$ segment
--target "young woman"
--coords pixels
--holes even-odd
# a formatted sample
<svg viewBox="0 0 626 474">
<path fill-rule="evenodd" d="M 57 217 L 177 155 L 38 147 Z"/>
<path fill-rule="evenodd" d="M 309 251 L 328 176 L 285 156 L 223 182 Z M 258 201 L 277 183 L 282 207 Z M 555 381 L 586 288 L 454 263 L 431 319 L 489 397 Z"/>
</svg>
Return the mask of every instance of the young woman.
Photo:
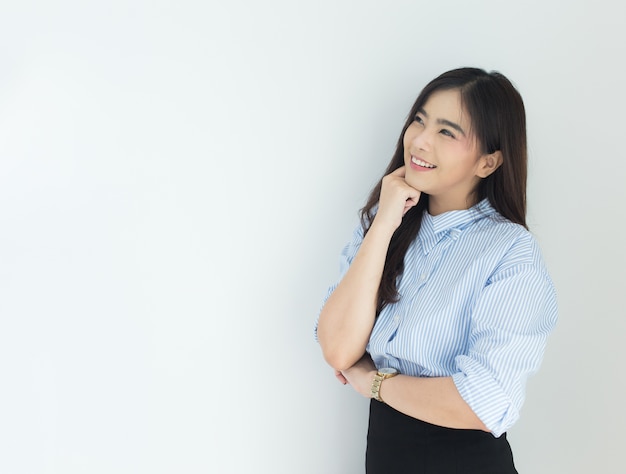
<svg viewBox="0 0 626 474">
<path fill-rule="evenodd" d="M 527 377 L 539 368 L 547 338 L 557 319 L 555 292 L 537 245 L 525 226 L 527 165 L 525 115 L 522 98 L 504 75 L 472 68 L 448 71 L 427 84 L 413 105 L 388 168 L 361 211 L 361 224 L 342 253 L 341 279 L 331 287 L 317 322 L 317 337 L 327 362 L 335 369 L 337 378 L 371 399 L 366 459 L 368 474 L 433 473 L 516 473 L 506 432 L 518 418 L 524 398 Z"/>
</svg>

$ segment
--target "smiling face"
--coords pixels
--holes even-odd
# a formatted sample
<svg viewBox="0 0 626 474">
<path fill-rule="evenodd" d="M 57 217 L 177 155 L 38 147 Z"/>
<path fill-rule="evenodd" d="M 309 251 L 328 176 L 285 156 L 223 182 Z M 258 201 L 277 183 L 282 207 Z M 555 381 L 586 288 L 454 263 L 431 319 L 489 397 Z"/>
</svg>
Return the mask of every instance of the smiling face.
<svg viewBox="0 0 626 474">
<path fill-rule="evenodd" d="M 502 161 L 501 153 L 483 154 L 480 149 L 480 145 L 471 132 L 471 121 L 461 102 L 461 95 L 457 89 L 451 90 L 440 90 L 433 93 L 419 110 L 404 135 L 403 141 L 406 170 L 405 180 L 411 186 L 429 195 L 429 212 L 434 215 L 453 210 L 467 209 L 476 203 L 475 191 L 480 180 L 495 171 Z"/>
</svg>

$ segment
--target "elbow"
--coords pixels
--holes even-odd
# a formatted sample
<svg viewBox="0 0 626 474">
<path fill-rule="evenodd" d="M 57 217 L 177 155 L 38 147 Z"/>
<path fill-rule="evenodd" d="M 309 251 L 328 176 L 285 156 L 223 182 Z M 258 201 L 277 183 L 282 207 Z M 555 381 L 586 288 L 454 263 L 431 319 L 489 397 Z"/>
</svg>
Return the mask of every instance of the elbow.
<svg viewBox="0 0 626 474">
<path fill-rule="evenodd" d="M 349 352 L 340 348 L 331 349 L 322 347 L 322 350 L 325 361 L 335 370 L 342 371 L 346 370 L 353 366 L 363 356 L 364 352 L 358 354 Z"/>
<path fill-rule="evenodd" d="M 348 332 L 344 330 L 340 331 L 333 327 L 329 327 L 321 317 L 317 329 L 317 338 L 325 360 L 330 366 L 339 371 L 346 370 L 353 366 L 365 354 L 368 340 L 369 334 L 362 336 L 355 336 L 355 331 Z"/>
</svg>

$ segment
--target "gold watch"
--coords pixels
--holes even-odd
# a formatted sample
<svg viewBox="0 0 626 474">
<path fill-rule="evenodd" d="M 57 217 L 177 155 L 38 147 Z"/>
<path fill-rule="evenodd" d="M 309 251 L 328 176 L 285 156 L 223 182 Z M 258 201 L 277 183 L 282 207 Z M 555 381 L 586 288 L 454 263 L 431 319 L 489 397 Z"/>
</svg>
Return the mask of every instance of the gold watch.
<svg viewBox="0 0 626 474">
<path fill-rule="evenodd" d="M 380 402 L 384 402 L 380 395 L 380 390 L 383 380 L 396 376 L 399 372 L 393 368 L 380 368 L 377 372 L 373 380 L 371 388 L 371 394 L 373 398 Z"/>
</svg>

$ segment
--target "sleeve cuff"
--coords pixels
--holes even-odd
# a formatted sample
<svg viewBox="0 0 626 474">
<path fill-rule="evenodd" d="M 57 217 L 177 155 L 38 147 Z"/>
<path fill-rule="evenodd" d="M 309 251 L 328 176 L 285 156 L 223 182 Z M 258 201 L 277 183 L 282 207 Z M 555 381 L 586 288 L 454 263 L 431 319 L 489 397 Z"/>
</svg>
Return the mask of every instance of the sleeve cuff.
<svg viewBox="0 0 626 474">
<path fill-rule="evenodd" d="M 464 400 L 495 437 L 499 437 L 511 427 L 519 417 L 519 412 L 507 395 L 492 376 L 466 356 L 458 356 L 457 361 L 460 371 L 452 376 L 457 389 Z"/>
</svg>

